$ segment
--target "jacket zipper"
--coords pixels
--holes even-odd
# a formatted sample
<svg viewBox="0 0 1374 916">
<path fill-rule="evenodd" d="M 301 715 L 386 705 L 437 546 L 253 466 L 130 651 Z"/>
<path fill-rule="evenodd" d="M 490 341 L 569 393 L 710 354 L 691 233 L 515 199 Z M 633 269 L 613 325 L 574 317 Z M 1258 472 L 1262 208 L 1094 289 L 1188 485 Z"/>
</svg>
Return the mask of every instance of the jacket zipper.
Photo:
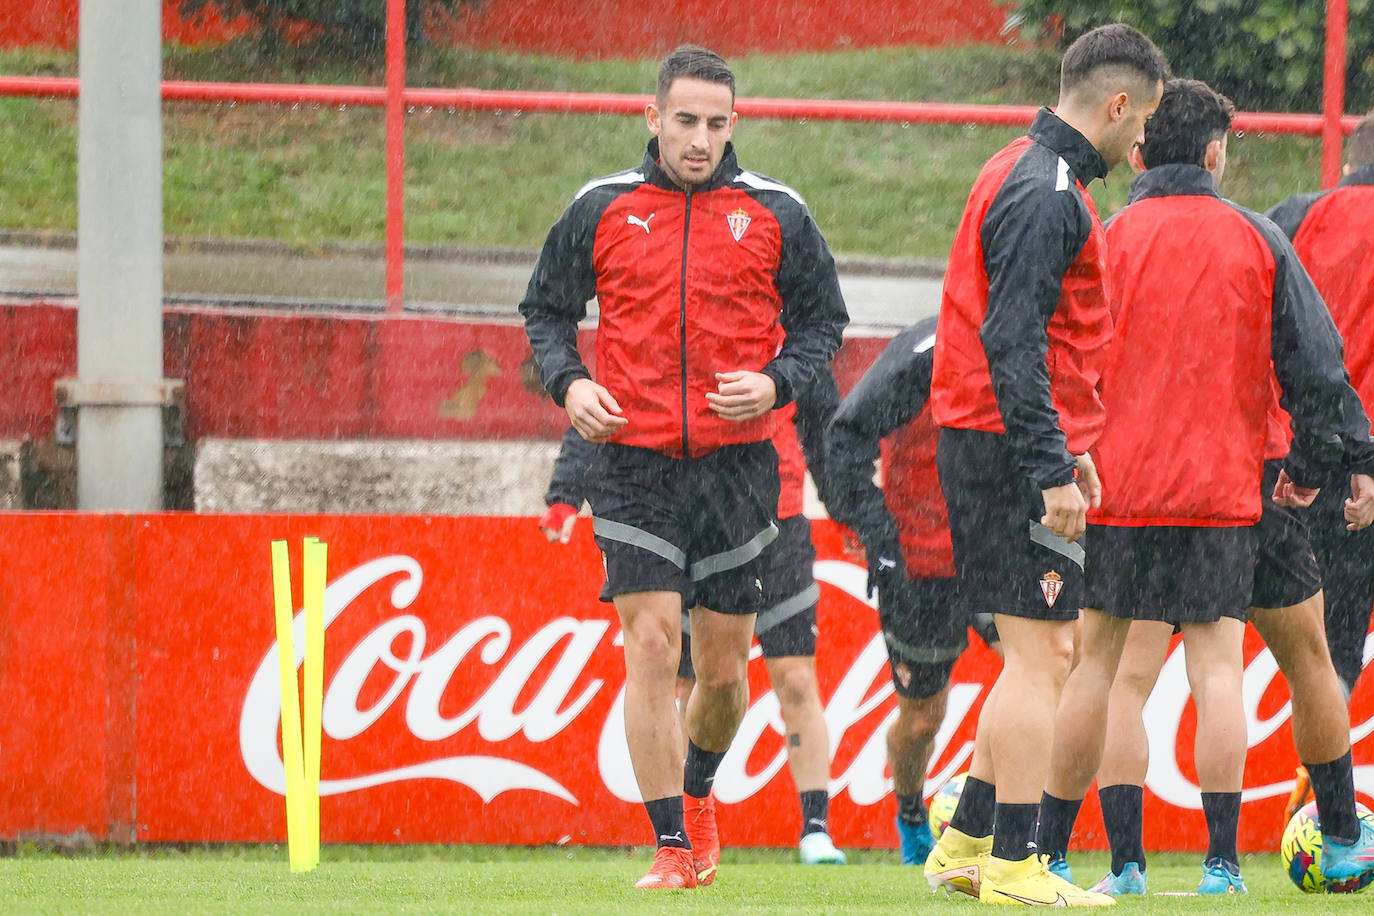
<svg viewBox="0 0 1374 916">
<path fill-rule="evenodd" d="M 687 265 L 692 199 L 692 190 L 685 191 L 686 207 L 683 230 L 683 246 L 681 264 L 680 289 L 680 321 L 679 325 L 680 343 L 681 385 L 682 436 L 682 458 L 689 458 L 688 415 L 688 379 L 686 331 L 687 327 Z"/>
</svg>

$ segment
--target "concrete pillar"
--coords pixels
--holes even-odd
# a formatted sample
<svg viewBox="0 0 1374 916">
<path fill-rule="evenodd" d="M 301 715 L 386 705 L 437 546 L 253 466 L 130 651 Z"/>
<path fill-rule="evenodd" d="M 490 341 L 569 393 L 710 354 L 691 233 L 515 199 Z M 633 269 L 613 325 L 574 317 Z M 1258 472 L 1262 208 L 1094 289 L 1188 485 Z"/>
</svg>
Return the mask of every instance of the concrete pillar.
<svg viewBox="0 0 1374 916">
<path fill-rule="evenodd" d="M 161 0 L 81 0 L 79 32 L 80 78 L 78 164 L 78 379 L 64 383 L 67 402 L 77 408 L 78 507 L 91 510 L 154 511 L 161 508 L 163 360 L 162 329 L 162 243 Z"/>
</svg>

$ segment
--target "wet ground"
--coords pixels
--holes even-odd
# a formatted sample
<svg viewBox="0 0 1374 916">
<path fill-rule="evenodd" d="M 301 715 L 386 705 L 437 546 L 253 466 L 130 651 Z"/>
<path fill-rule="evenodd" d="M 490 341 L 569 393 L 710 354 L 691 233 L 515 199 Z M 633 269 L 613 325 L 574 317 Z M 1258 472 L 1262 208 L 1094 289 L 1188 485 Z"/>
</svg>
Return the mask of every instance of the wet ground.
<svg viewBox="0 0 1374 916">
<path fill-rule="evenodd" d="M 336 247 L 325 251 L 295 251 L 272 245 L 213 243 L 175 245 L 164 256 L 164 290 L 170 299 L 380 309 L 384 300 L 384 261 L 376 249 Z M 405 298 L 407 310 L 513 318 L 533 266 L 533 251 L 423 250 L 407 259 L 405 275 Z M 855 327 L 900 327 L 937 312 L 941 281 L 937 265 L 838 258 L 841 284 Z M 75 296 L 77 289 L 77 254 L 67 238 L 51 245 L 12 239 L 0 245 L 0 294 Z"/>
</svg>

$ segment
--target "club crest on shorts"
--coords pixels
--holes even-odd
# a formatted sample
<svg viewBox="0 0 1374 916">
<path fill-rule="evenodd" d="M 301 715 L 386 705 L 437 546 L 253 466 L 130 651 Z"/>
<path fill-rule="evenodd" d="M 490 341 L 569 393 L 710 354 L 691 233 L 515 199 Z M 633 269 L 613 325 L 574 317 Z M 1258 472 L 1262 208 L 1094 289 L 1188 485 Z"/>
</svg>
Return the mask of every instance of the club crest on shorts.
<svg viewBox="0 0 1374 916">
<path fill-rule="evenodd" d="M 912 678 L 912 672 L 909 666 L 904 662 L 898 664 L 895 669 L 895 673 L 903 688 L 909 688 Z"/>
<path fill-rule="evenodd" d="M 1052 570 L 1041 577 L 1039 582 L 1042 593 L 1049 607 L 1053 607 L 1063 587 L 1063 578 L 1056 572 Z"/>
<path fill-rule="evenodd" d="M 736 242 L 739 242 L 752 220 L 748 213 L 742 208 L 738 208 L 726 216 L 727 221 L 731 232 Z"/>
</svg>

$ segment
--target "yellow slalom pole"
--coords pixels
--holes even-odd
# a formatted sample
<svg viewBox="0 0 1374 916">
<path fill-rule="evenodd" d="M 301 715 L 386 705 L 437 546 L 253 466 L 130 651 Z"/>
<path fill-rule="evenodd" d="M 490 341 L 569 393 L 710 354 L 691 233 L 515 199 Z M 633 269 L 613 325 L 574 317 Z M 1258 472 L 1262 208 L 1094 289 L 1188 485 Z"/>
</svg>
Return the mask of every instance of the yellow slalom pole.
<svg viewBox="0 0 1374 916">
<path fill-rule="evenodd" d="M 292 872 L 310 869 L 305 843 L 304 776 L 302 754 L 302 737 L 293 632 L 294 607 L 291 586 L 289 557 L 286 540 L 274 540 L 271 544 L 273 588 L 280 683 L 282 749 L 286 788 L 286 807 L 289 859 Z"/>
<path fill-rule="evenodd" d="M 311 865 L 318 865 L 320 854 L 320 799 L 319 788 L 321 768 L 323 670 L 324 654 L 324 595 L 327 579 L 327 544 L 314 537 L 306 537 L 303 547 L 305 640 L 302 711 L 304 748 L 303 757 L 307 836 L 307 844 Z"/>
</svg>

